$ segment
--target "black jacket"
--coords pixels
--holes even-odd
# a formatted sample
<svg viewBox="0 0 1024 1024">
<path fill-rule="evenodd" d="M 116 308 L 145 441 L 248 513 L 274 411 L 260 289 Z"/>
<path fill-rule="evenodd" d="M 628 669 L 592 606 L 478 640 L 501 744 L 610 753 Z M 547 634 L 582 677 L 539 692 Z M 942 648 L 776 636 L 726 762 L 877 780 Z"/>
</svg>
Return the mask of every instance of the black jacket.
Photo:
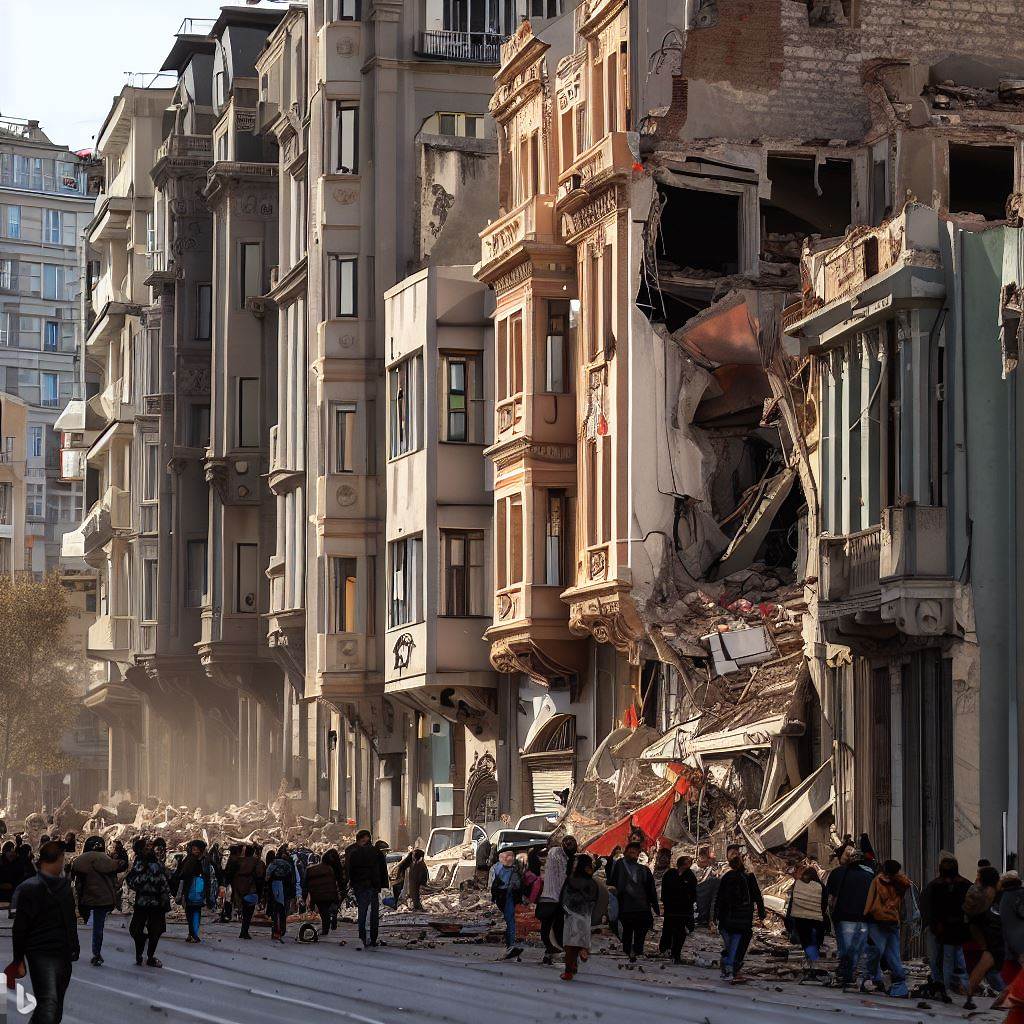
<svg viewBox="0 0 1024 1024">
<path fill-rule="evenodd" d="M 17 891 L 17 909 L 12 930 L 13 960 L 18 962 L 34 954 L 56 956 L 69 960 L 77 960 L 80 951 L 75 913 L 75 904 L 71 884 L 63 875 L 53 878 L 40 874 L 21 883 Z"/>
<path fill-rule="evenodd" d="M 964 912 L 964 902 L 971 885 L 967 879 L 961 876 L 951 879 L 937 878 L 930 882 L 923 891 L 920 902 L 923 921 L 940 943 L 948 945 L 961 945 L 969 940 L 970 932 Z"/>
<path fill-rule="evenodd" d="M 765 905 L 756 877 L 746 869 L 738 870 L 730 869 L 721 878 L 710 917 L 718 924 L 720 929 L 730 932 L 743 932 L 752 930 L 755 906 L 761 919 L 765 918 Z"/>
<path fill-rule="evenodd" d="M 682 917 L 690 930 L 694 929 L 694 911 L 697 894 L 697 878 L 690 868 L 682 872 L 672 867 L 663 878 L 661 891 L 664 916 Z"/>
<path fill-rule="evenodd" d="M 826 890 L 831 908 L 831 918 L 833 922 L 866 922 L 865 909 L 871 884 L 876 874 L 864 864 L 845 864 L 831 871 L 827 879 Z"/>
<path fill-rule="evenodd" d="M 349 847 L 346 853 L 346 866 L 350 885 L 353 890 L 368 889 L 378 891 L 388 886 L 388 875 L 385 855 L 371 844 L 361 846 L 357 844 Z"/>
<path fill-rule="evenodd" d="M 157 860 L 147 861 L 137 858 L 126 876 L 126 884 L 135 894 L 135 908 L 141 910 L 167 912 L 170 908 L 171 893 L 167 875 L 163 866 Z"/>
<path fill-rule="evenodd" d="M 637 882 L 633 883 L 629 876 L 625 858 L 616 861 L 607 883 L 616 889 L 619 913 L 642 913 L 652 911 L 655 915 L 660 913 L 656 884 L 652 873 L 648 867 L 636 863 Z"/>
</svg>

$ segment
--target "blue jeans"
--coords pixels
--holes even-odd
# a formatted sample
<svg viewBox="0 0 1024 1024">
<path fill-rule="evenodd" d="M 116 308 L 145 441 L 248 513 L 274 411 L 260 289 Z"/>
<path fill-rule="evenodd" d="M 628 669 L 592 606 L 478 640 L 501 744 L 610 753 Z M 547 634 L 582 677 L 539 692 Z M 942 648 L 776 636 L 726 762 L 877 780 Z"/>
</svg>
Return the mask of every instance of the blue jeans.
<svg viewBox="0 0 1024 1024">
<path fill-rule="evenodd" d="M 186 905 L 186 915 L 189 934 L 193 939 L 198 939 L 200 927 L 202 906 Z"/>
<path fill-rule="evenodd" d="M 506 928 L 506 948 L 510 949 L 515 946 L 516 938 L 516 920 L 515 916 L 516 902 L 512 896 L 508 894 L 503 912 Z"/>
<path fill-rule="evenodd" d="M 358 932 L 360 940 L 364 943 L 376 944 L 378 936 L 379 912 L 379 890 L 367 888 L 360 888 L 355 890 L 358 912 Z M 367 917 L 369 917 L 369 933 L 367 933 Z"/>
<path fill-rule="evenodd" d="M 35 1024 L 56 1024 L 62 1020 L 65 993 L 71 980 L 72 962 L 66 957 L 28 954 L 27 965 L 32 984 L 32 991 L 38 1005 L 30 1020 Z"/>
<path fill-rule="evenodd" d="M 865 949 L 868 935 L 868 928 L 866 922 L 850 921 L 838 921 L 836 925 L 836 936 L 839 949 L 838 980 L 844 984 L 852 983 L 856 975 L 858 964 Z"/>
<path fill-rule="evenodd" d="M 747 948 L 752 935 L 751 931 L 739 932 L 731 932 L 720 928 L 723 946 L 721 956 L 721 970 L 723 977 L 729 977 L 740 973 Z"/>
<path fill-rule="evenodd" d="M 968 977 L 963 949 L 960 945 L 941 944 L 929 930 L 928 934 L 928 957 L 932 980 L 942 984 L 949 993 L 956 987 L 960 987 L 966 992 Z"/>
<path fill-rule="evenodd" d="M 114 908 L 107 907 L 91 908 L 92 916 L 92 952 L 94 956 L 100 956 L 102 947 L 106 915 Z"/>
<path fill-rule="evenodd" d="M 893 924 L 882 924 L 871 922 L 868 926 L 869 942 L 867 964 L 867 975 L 876 981 L 881 982 L 881 970 L 883 963 L 891 973 L 893 983 L 889 995 L 896 997 L 904 997 L 909 994 L 906 972 L 901 960 L 900 926 Z"/>
</svg>

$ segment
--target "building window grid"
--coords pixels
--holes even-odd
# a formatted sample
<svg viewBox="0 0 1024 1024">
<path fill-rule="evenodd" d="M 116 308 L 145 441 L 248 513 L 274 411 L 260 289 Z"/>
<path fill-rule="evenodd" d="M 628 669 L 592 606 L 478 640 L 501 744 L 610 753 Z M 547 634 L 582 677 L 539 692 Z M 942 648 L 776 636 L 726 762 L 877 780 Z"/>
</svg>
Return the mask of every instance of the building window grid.
<svg viewBox="0 0 1024 1024">
<path fill-rule="evenodd" d="M 447 617 L 466 617 L 481 616 L 485 614 L 484 576 L 484 554 L 485 536 L 483 531 L 441 530 L 441 573 L 440 614 Z"/>
<path fill-rule="evenodd" d="M 355 450 L 357 423 L 357 405 L 353 403 L 334 403 L 331 409 L 333 453 L 332 464 L 333 472 L 339 474 L 355 472 Z"/>
<path fill-rule="evenodd" d="M 476 353 L 442 353 L 443 378 L 442 413 L 442 440 L 448 442 L 471 443 L 483 443 L 483 431 L 482 360 Z"/>
<path fill-rule="evenodd" d="M 390 566 L 389 616 L 389 629 L 411 624 L 421 619 L 420 581 L 422 558 L 422 539 L 418 537 L 408 537 L 389 544 Z"/>
<path fill-rule="evenodd" d="M 358 590 L 358 560 L 353 557 L 332 557 L 328 560 L 329 612 L 330 632 L 336 634 L 357 632 Z"/>
<path fill-rule="evenodd" d="M 392 368 L 389 375 L 390 429 L 390 458 L 394 459 L 421 448 L 420 428 L 421 416 L 422 356 L 418 354 L 408 358 Z"/>
</svg>

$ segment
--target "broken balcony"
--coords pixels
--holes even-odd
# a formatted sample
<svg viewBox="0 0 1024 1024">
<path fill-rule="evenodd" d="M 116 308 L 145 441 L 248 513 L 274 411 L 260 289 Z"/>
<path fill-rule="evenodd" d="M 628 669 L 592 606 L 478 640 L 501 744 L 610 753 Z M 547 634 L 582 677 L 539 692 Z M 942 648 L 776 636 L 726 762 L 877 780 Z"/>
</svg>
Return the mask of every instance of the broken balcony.
<svg viewBox="0 0 1024 1024">
<path fill-rule="evenodd" d="M 86 557 L 92 552 L 106 544 L 118 532 L 129 530 L 131 525 L 130 493 L 115 486 L 107 487 L 102 497 L 92 506 L 84 520 L 81 529 L 83 541 L 83 553 Z"/>
</svg>

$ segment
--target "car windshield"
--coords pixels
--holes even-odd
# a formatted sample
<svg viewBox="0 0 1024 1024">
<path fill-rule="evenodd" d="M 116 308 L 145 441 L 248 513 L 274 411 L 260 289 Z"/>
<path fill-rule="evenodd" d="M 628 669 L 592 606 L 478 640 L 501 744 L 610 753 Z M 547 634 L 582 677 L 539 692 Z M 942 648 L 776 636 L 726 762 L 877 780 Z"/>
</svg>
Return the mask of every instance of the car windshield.
<svg viewBox="0 0 1024 1024">
<path fill-rule="evenodd" d="M 434 830 L 431 834 L 426 852 L 426 856 L 435 856 L 457 846 L 461 845 L 465 834 L 463 829 L 446 829 L 442 830 Z"/>
</svg>

